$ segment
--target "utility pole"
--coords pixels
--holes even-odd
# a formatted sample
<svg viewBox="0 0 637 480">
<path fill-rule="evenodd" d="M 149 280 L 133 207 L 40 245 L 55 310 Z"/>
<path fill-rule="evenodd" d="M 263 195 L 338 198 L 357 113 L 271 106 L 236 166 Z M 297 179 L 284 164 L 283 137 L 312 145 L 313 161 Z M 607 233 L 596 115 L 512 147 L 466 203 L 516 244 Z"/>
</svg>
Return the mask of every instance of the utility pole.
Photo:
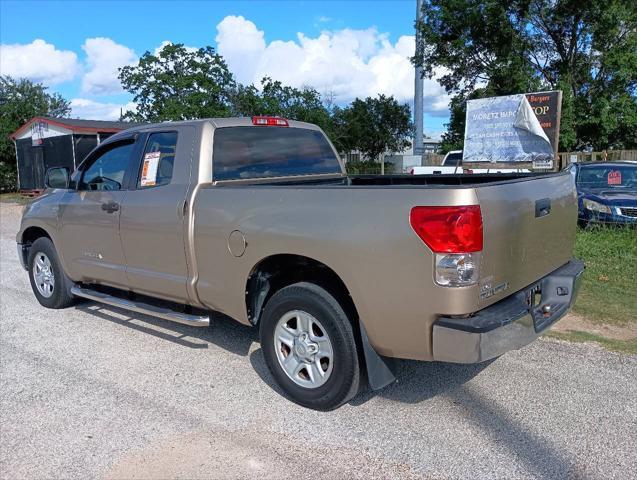
<svg viewBox="0 0 637 480">
<path fill-rule="evenodd" d="M 423 152 L 423 90 L 422 67 L 416 65 L 415 70 L 414 93 L 414 114 L 415 132 L 413 142 L 413 155 L 422 156 Z M 422 0 L 417 0 L 416 25 L 416 52 L 421 42 L 421 36 L 418 26 L 422 18 Z"/>
</svg>

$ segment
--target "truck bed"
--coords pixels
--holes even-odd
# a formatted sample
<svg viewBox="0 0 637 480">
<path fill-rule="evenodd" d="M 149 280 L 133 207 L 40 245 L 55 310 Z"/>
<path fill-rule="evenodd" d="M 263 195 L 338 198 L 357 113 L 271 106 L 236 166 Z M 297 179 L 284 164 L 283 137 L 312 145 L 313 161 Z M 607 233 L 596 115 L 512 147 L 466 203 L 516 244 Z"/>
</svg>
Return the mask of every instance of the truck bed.
<svg viewBox="0 0 637 480">
<path fill-rule="evenodd" d="M 424 175 L 356 175 L 326 179 L 313 179 L 308 177 L 293 179 L 272 179 L 268 181 L 243 182 L 239 185 L 264 186 L 272 185 L 281 186 L 286 185 L 301 186 L 324 185 L 343 186 L 464 186 L 470 187 L 477 185 L 504 183 L 514 181 L 526 181 L 539 178 L 566 174 L 562 172 L 555 173 L 496 173 L 474 174 Z"/>
</svg>

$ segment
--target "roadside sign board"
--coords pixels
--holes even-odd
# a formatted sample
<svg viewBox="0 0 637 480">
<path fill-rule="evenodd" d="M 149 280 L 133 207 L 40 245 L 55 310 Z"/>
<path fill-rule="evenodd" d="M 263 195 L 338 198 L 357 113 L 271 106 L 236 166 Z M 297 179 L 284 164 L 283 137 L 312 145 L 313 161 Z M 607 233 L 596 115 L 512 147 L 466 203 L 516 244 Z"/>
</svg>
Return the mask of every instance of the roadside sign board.
<svg viewBox="0 0 637 480">
<path fill-rule="evenodd" d="M 559 137 L 561 113 L 562 91 L 545 91 L 547 92 L 527 93 L 526 97 L 534 112 L 542 128 L 549 139 L 554 150 L 555 156 L 557 157 L 559 142 Z"/>
<path fill-rule="evenodd" d="M 555 91 L 504 96 L 472 100 L 467 101 L 467 108 L 463 157 L 463 164 L 477 162 L 506 163 L 514 162 L 531 163 L 537 168 L 553 168 L 553 162 L 556 157 L 559 138 L 559 120 L 561 104 L 561 92 Z"/>
</svg>

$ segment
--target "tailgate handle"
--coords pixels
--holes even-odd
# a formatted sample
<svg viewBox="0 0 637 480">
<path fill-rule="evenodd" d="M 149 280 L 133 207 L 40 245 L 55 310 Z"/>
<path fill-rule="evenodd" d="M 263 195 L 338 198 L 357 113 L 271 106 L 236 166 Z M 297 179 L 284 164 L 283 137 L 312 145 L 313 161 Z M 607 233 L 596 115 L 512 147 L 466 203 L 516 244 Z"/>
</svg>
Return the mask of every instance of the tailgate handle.
<svg viewBox="0 0 637 480">
<path fill-rule="evenodd" d="M 535 205 L 535 217 L 537 218 L 545 216 L 550 214 L 551 208 L 551 202 L 549 198 L 543 198 L 545 199 L 536 200 Z"/>
</svg>

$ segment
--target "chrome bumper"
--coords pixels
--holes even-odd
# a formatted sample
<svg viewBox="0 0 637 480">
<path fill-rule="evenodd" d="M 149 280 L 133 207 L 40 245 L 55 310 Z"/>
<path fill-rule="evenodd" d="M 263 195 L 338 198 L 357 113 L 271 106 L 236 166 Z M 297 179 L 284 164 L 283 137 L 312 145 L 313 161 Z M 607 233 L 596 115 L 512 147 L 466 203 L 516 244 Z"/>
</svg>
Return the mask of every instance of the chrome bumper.
<svg viewBox="0 0 637 480">
<path fill-rule="evenodd" d="M 521 348 L 536 339 L 569 311 L 575 301 L 579 290 L 584 264 L 578 260 L 571 261 L 532 285 L 489 307 L 465 318 L 440 317 L 433 325 L 433 360 L 458 363 L 478 363 L 497 357 L 508 351 Z M 538 305 L 531 306 L 536 292 L 541 292 L 541 300 Z"/>
</svg>

